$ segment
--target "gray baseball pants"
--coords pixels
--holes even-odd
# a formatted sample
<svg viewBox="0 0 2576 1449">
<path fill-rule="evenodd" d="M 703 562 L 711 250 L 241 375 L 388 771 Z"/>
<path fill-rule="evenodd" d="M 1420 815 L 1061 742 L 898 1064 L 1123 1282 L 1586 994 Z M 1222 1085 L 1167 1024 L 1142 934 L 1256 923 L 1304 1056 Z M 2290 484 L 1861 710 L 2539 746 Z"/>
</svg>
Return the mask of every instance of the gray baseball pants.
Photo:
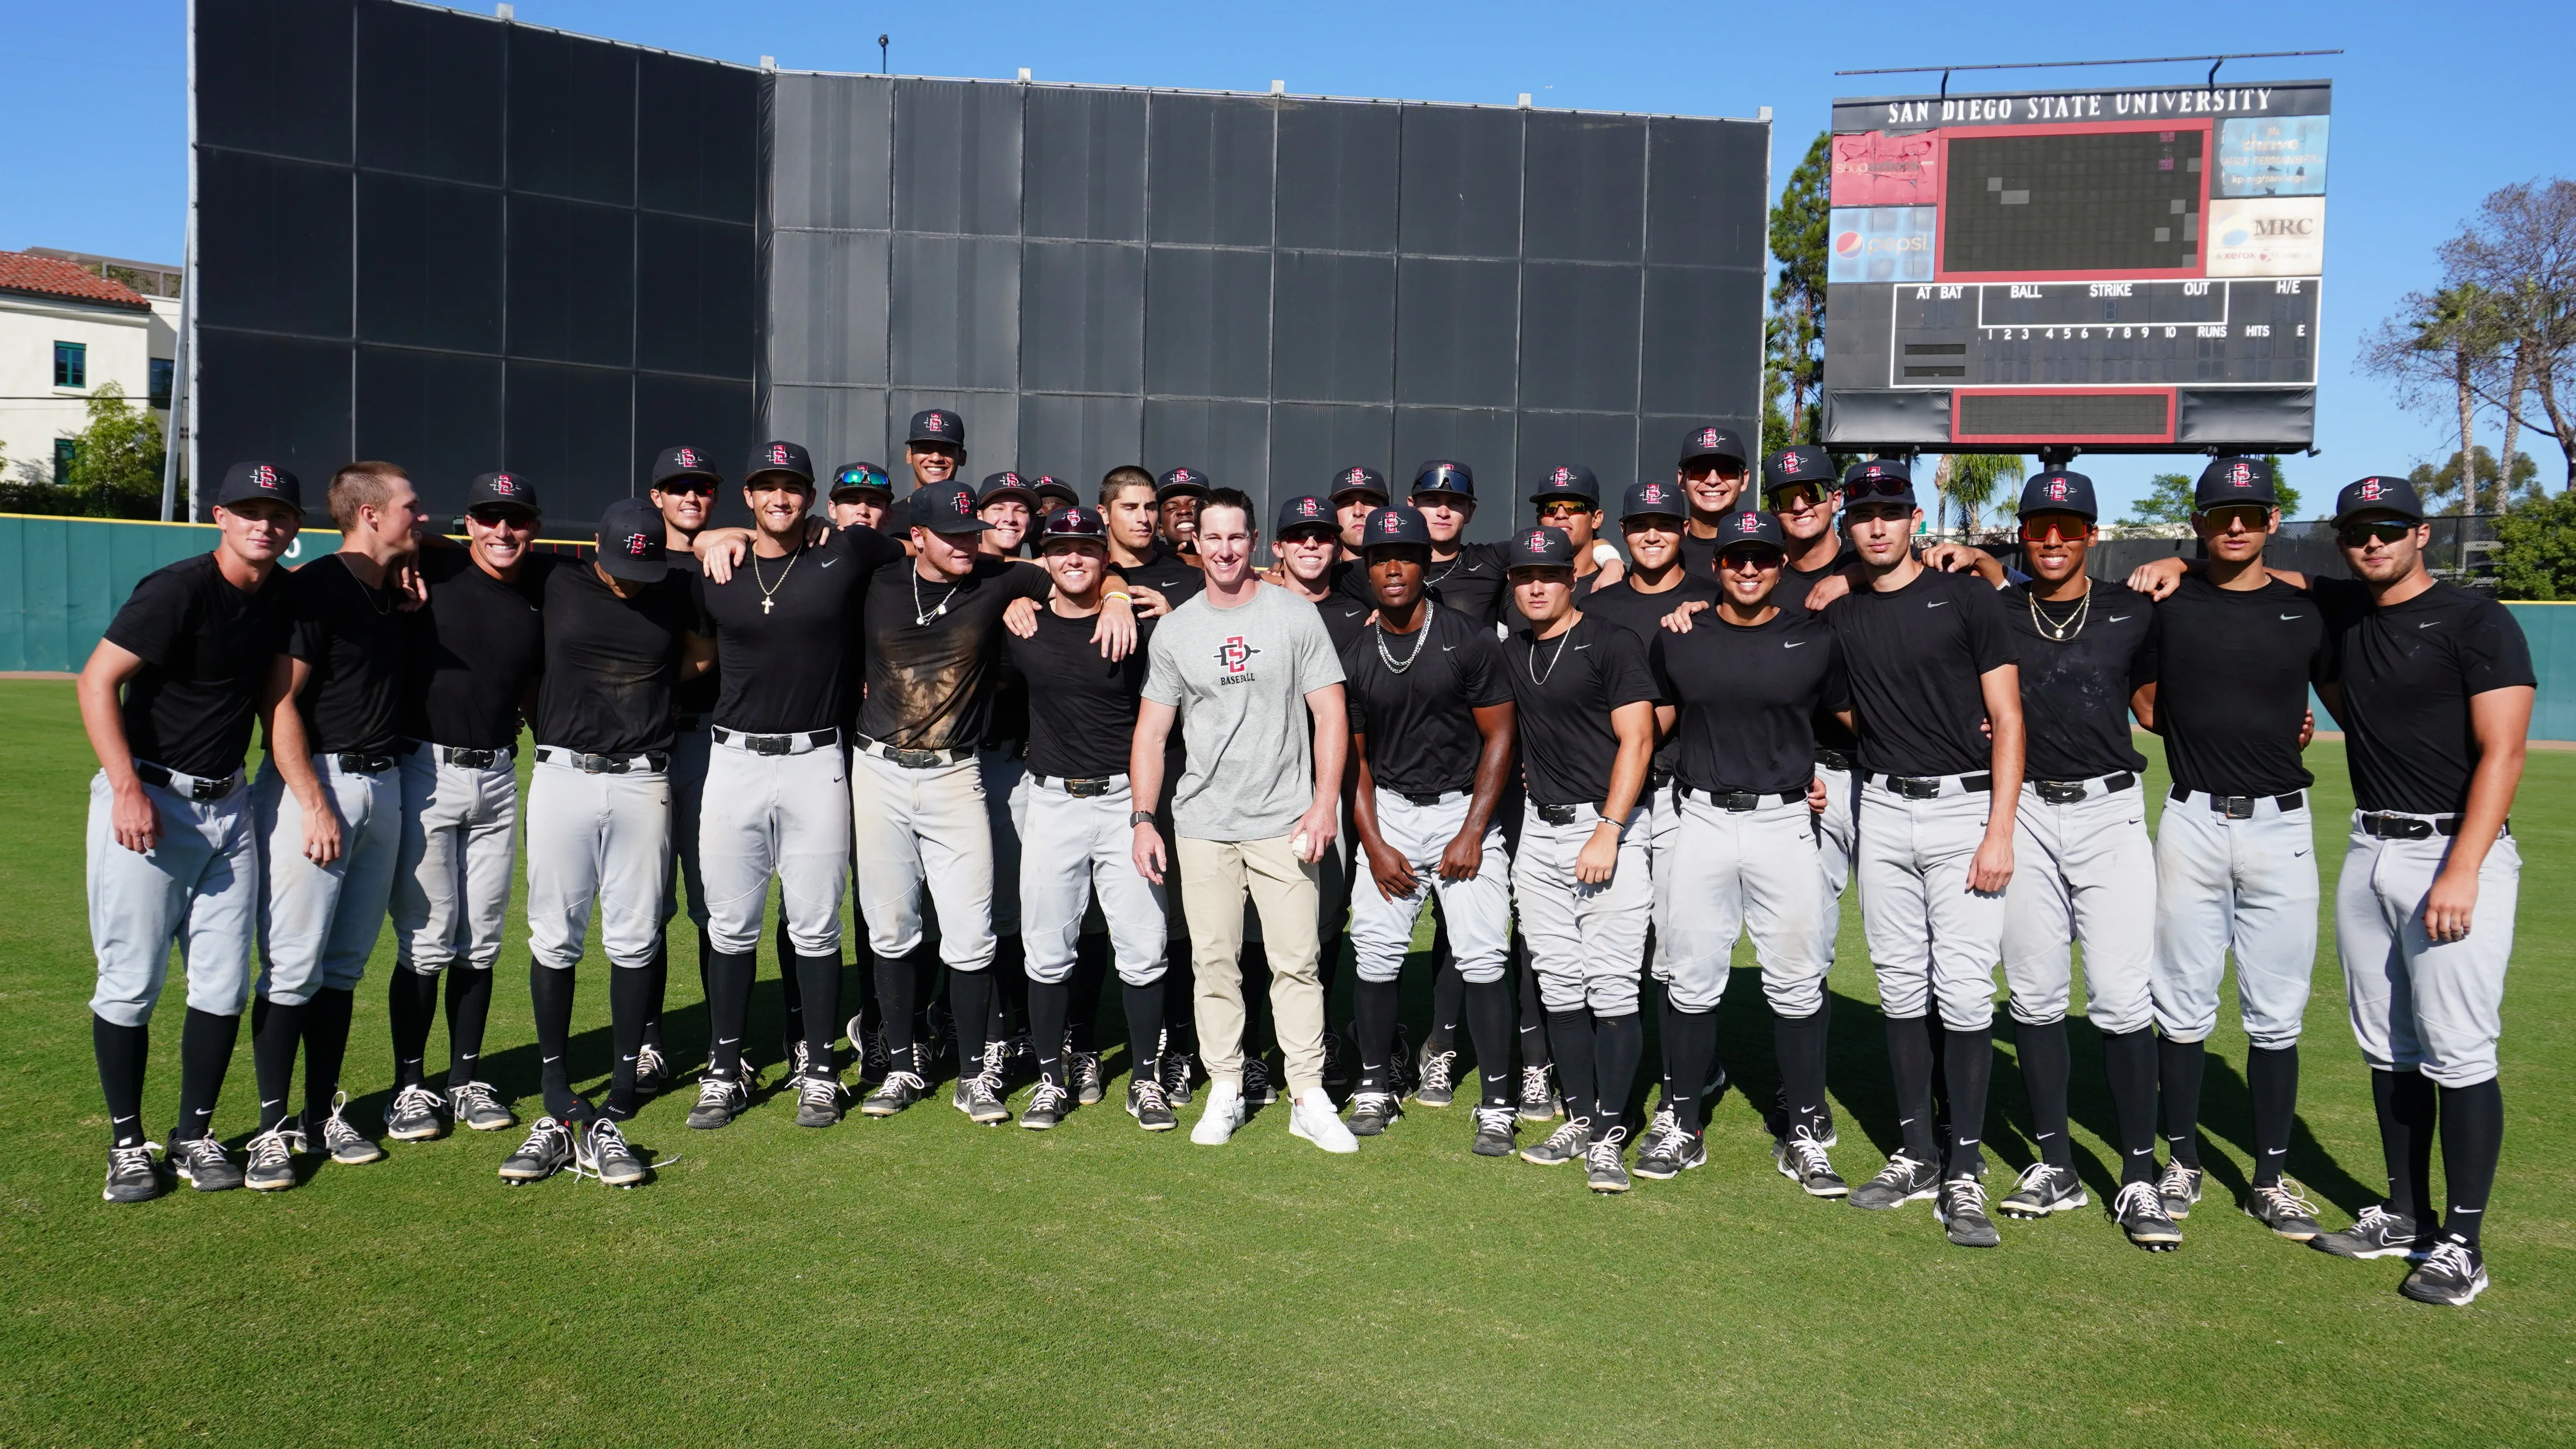
<svg viewBox="0 0 2576 1449">
<path fill-rule="evenodd" d="M 2215 1027 L 2228 954 L 2235 954 L 2242 1022 L 2253 1046 L 2271 1051 L 2297 1044 L 2309 995 L 2317 935 L 2319 887 L 2308 806 L 2285 812 L 2271 796 L 2254 799 L 2249 816 L 2232 819 L 2212 808 L 2210 795 L 2196 792 L 2165 807 L 2156 836 L 2156 958 L 2151 990 L 2155 1020 L 2164 1037 L 2180 1042 L 2204 1041 Z"/>
<path fill-rule="evenodd" d="M 688 915 L 702 929 L 710 920 L 699 848 L 700 823 L 712 741 L 711 726 L 706 716 L 683 716 L 676 730 L 668 769 L 672 806 L 672 872 L 666 874 L 661 911 L 665 925 L 679 913 L 679 892 L 674 886 L 685 886 Z"/>
<path fill-rule="evenodd" d="M 1813 860 L 1817 850 L 1815 819 L 1803 796 L 1786 803 L 1773 796 L 1750 810 L 1730 810 L 1695 792 L 1680 801 L 1680 838 L 1672 876 L 1672 948 L 1664 968 L 1671 1002 L 1679 1010 L 1700 1014 L 1716 1008 L 1727 984 L 1736 940 L 1749 931 L 1761 969 L 1764 995 L 1777 1015 L 1807 1018 L 1821 1009 L 1829 961 L 1822 952 L 1820 920 L 1828 913 L 1825 883 Z"/>
<path fill-rule="evenodd" d="M 1677 865 L 1676 853 L 1681 843 L 1677 780 L 1658 787 L 1650 786 L 1641 803 L 1648 814 L 1643 826 L 1652 892 L 1650 915 L 1653 939 L 1652 968 L 1657 981 L 1667 980 L 1670 945 L 1670 879 Z M 1633 822 L 1629 829 L 1635 833 L 1640 827 Z"/>
<path fill-rule="evenodd" d="M 2341 873 L 2336 904 L 2337 935 L 2354 1034 L 2370 1067 L 2382 1070 L 2416 1069 L 2440 1087 L 2471 1087 L 2497 1076 L 2501 1000 L 2513 942 L 2522 861 L 2511 833 L 2501 834 L 2479 867 L 2479 887 L 2468 936 L 2436 944 L 2426 934 L 2422 905 L 2455 840 L 2438 834 L 2419 840 L 2372 837 L 2362 831 L 2358 812 Z M 2432 821 L 2444 817 L 2388 815 L 2380 818 Z"/>
<path fill-rule="evenodd" d="M 1534 802 L 1527 804 L 1511 875 L 1519 927 L 1528 944 L 1543 1006 L 1553 1013 L 1588 1009 L 1601 1018 L 1638 1012 L 1641 968 L 1657 894 L 1649 842 L 1654 813 L 1644 804 L 1633 810 L 1621 835 L 1612 879 L 1597 885 L 1582 883 L 1576 876 L 1577 858 L 1603 818 L 1595 806 L 1578 805 L 1569 824 L 1550 824 Z"/>
<path fill-rule="evenodd" d="M 371 773 L 344 769 L 337 756 L 315 756 L 311 765 L 341 822 L 341 853 L 329 866 L 316 866 L 303 853 L 303 809 L 269 760 L 251 790 L 261 848 L 262 894 L 259 925 L 264 962 L 257 993 L 283 1005 L 304 1005 L 321 989 L 354 989 L 384 927 L 401 844 L 402 800 L 400 777 L 393 767 Z"/>
<path fill-rule="evenodd" d="M 248 791 L 238 784 L 213 800 L 192 800 L 195 777 L 173 776 L 174 789 L 145 783 L 160 833 L 152 850 L 138 854 L 117 843 L 112 827 L 113 793 L 102 770 L 92 776 L 86 836 L 87 900 L 97 971 L 90 1011 L 115 1026 L 148 1025 L 165 981 L 171 945 L 176 939 L 187 978 L 189 1007 L 217 1016 L 239 1016 L 248 1003 L 253 932 L 260 894 L 258 848 Z"/>
<path fill-rule="evenodd" d="M 1941 778 L 1938 795 L 1925 799 L 1906 799 L 1875 776 L 1860 788 L 1855 875 L 1862 894 L 1863 923 L 1885 1016 L 1901 1019 L 1926 1017 L 1937 1007 L 1943 1026 L 1954 1031 L 1981 1031 L 1992 1025 L 1995 968 L 2000 956 L 2005 910 L 2005 894 L 1970 891 L 1967 880 L 1990 814 L 1990 792 L 1966 790 L 1957 776 Z"/>
<path fill-rule="evenodd" d="M 473 969 L 492 969 L 498 959 L 515 864 L 519 802 L 513 751 L 499 750 L 492 765 L 479 768 L 445 761 L 439 746 L 423 743 L 399 758 L 403 804 L 402 833 L 390 903 L 400 968 L 432 976 L 461 959 Z"/>
<path fill-rule="evenodd" d="M 2082 941 L 2088 1018 L 2104 1034 L 2127 1034 L 2150 1025 L 2156 900 L 2154 847 L 2145 825 L 2145 797 L 2139 784 L 2109 791 L 2103 778 L 2083 782 L 2085 798 L 2066 804 L 2048 803 L 2026 782 L 2017 815 L 2015 871 L 2006 889 L 2003 961 L 2011 1014 L 2019 1022 L 2043 1026 L 2064 1020 L 2070 1002 L 2072 942 Z"/>
<path fill-rule="evenodd" d="M 1822 920 L 1823 935 L 1822 950 L 1829 966 L 1836 958 L 1840 923 L 1840 904 L 1854 873 L 1857 832 L 1855 778 L 1849 765 L 1837 767 L 1820 761 L 1815 766 L 1815 777 L 1825 785 L 1827 808 L 1816 820 L 1817 852 L 1826 887 L 1826 907 Z"/>
<path fill-rule="evenodd" d="M 1466 880 L 1450 881 L 1439 874 L 1440 857 L 1466 820 L 1469 792 L 1449 791 L 1432 804 L 1419 805 L 1381 787 L 1375 796 L 1378 830 L 1384 842 L 1414 867 L 1415 885 L 1409 894 L 1391 900 L 1382 895 L 1363 849 L 1355 857 L 1352 869 L 1350 931 L 1358 979 L 1374 982 L 1398 981 L 1416 921 L 1431 892 L 1437 891 L 1448 927 L 1452 950 L 1463 980 L 1475 985 L 1503 980 L 1508 953 L 1511 905 L 1508 878 L 1510 863 L 1499 825 L 1488 823 L 1478 874 Z"/>
<path fill-rule="evenodd" d="M 716 952 L 750 954 L 760 945 L 769 881 L 776 878 L 791 946 L 801 956 L 837 955 L 841 942 L 840 911 L 846 886 L 851 834 L 851 798 L 843 749 L 834 731 L 823 745 L 799 736 L 789 754 L 756 754 L 740 741 L 716 740 L 711 750 L 699 821 L 700 870 L 707 889 L 710 939 Z"/>
<path fill-rule="evenodd" d="M 603 951 L 614 967 L 649 967 L 659 947 L 665 886 L 671 861 L 671 786 L 666 774 L 652 769 L 644 756 L 629 756 L 625 773 L 584 771 L 573 753 L 540 746 L 531 778 L 527 865 L 530 948 L 537 962 L 552 969 L 573 969 L 582 958 L 592 906 L 597 902 Z"/>
<path fill-rule="evenodd" d="M 907 767 L 862 749 L 853 749 L 845 802 L 855 829 L 859 903 L 873 955 L 891 959 L 910 954 L 923 940 L 922 902 L 925 886 L 938 915 L 940 960 L 953 971 L 981 971 L 992 965 L 997 945 L 993 927 L 994 841 L 977 759 L 920 768 Z"/>
<path fill-rule="evenodd" d="M 1134 865 L 1129 815 L 1135 807 L 1127 776 L 1117 775 L 1098 794 L 1075 796 L 1062 778 L 1030 776 L 1023 779 L 1025 850 L 1020 859 L 1018 888 L 1025 945 L 1025 972 L 1030 980 L 1050 984 L 1066 980 L 1074 968 L 1078 935 L 1095 892 L 1108 928 L 1118 975 L 1126 985 L 1143 986 L 1162 979 L 1166 971 L 1166 887 L 1146 880 Z"/>
</svg>

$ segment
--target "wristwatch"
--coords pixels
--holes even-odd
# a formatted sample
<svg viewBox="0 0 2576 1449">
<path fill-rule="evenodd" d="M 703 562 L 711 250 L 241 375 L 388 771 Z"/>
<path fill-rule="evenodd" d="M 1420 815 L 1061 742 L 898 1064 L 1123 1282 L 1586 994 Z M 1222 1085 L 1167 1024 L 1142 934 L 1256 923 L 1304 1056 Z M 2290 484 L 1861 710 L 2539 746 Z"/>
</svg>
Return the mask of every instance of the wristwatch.
<svg viewBox="0 0 2576 1449">
<path fill-rule="evenodd" d="M 1131 826 L 1151 825 L 1156 823 L 1156 818 L 1153 812 L 1141 810 L 1131 811 L 1129 822 Z"/>
</svg>

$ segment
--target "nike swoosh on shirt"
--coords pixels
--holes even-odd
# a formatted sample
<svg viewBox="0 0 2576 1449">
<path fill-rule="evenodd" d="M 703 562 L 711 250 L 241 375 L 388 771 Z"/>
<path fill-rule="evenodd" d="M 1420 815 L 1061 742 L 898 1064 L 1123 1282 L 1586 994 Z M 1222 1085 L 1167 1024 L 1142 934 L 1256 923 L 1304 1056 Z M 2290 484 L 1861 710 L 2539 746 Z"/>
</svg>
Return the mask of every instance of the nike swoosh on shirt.
<svg viewBox="0 0 2576 1449">
<path fill-rule="evenodd" d="M 2418 624 L 2419 630 L 2438 626 L 2439 621 L 2427 621 Z"/>
<path fill-rule="evenodd" d="M 1945 606 L 1948 601 L 1944 600 L 1942 601 L 1933 601 L 1926 604 L 1927 609 L 1932 609 Z"/>
<path fill-rule="evenodd" d="M 2292 613 L 2279 615 L 2278 618 L 2283 621 L 2294 621 L 2303 619 L 2308 616 Z"/>
<path fill-rule="evenodd" d="M 839 560 L 836 558 L 822 561 L 818 567 L 827 569 L 836 565 Z"/>
<path fill-rule="evenodd" d="M 1585 645 L 1580 646 L 1574 646 L 1574 652 L 1581 652 L 1588 649 L 1591 646 Z"/>
<path fill-rule="evenodd" d="M 1784 642 L 1782 647 L 1785 649 L 1793 649 L 1799 647 L 1803 647 L 1804 643 L 1810 641 L 1795 641 L 1793 642 Z"/>
<path fill-rule="evenodd" d="M 2107 622 L 2115 623 L 2124 621 L 2131 616 L 2113 615 L 2107 616 Z"/>
</svg>

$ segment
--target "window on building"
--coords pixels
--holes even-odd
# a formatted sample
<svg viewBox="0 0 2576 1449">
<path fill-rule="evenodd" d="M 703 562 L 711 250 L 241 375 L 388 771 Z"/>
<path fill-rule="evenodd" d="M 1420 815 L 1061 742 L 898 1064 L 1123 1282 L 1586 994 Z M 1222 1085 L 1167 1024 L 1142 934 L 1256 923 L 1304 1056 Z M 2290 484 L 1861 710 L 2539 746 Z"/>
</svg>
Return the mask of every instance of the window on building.
<svg viewBox="0 0 2576 1449">
<path fill-rule="evenodd" d="M 54 386 L 72 388 L 86 387 L 86 344 L 59 342 L 54 343 Z"/>
<path fill-rule="evenodd" d="M 175 359 L 155 358 L 149 361 L 149 403 L 152 408 L 165 410 L 171 408 L 175 375 Z"/>
<path fill-rule="evenodd" d="M 59 438 L 54 441 L 54 459 L 53 482 L 58 485 L 69 485 L 73 467 L 76 461 L 79 445 L 75 439 Z"/>
</svg>

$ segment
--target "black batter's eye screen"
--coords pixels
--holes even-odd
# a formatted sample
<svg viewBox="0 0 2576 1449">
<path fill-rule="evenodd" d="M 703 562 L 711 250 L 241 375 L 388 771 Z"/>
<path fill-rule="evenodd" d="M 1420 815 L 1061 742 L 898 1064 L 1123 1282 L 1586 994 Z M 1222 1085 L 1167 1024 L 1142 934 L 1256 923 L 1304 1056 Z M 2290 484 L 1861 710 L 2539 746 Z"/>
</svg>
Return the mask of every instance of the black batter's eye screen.
<svg viewBox="0 0 2576 1449">
<path fill-rule="evenodd" d="M 2200 265 L 2206 130 L 2196 128 L 1993 137 L 1953 136 L 1948 143 L 1942 273 L 2008 272 L 2031 274 L 2196 268 Z"/>
</svg>

